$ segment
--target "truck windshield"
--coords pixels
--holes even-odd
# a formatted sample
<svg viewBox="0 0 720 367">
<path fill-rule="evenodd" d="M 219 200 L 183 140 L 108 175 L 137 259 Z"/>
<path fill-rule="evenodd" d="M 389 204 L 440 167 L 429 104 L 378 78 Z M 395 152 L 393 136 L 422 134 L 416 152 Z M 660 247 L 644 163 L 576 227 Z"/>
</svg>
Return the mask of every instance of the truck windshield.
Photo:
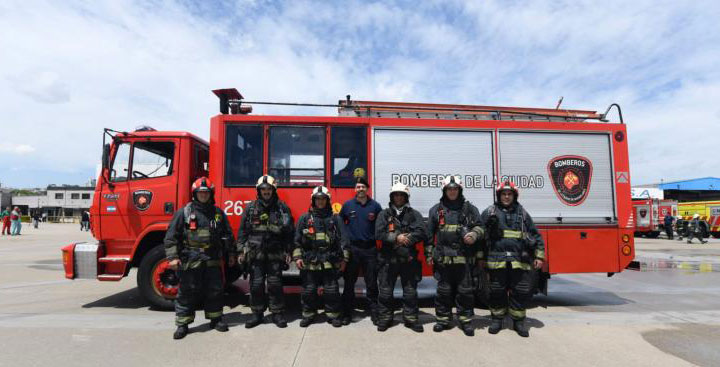
<svg viewBox="0 0 720 367">
<path fill-rule="evenodd" d="M 138 142 L 134 144 L 134 149 L 132 161 L 132 179 L 139 179 L 167 176 L 172 174 L 174 151 L 174 144 L 171 142 Z"/>
<path fill-rule="evenodd" d="M 321 127 L 296 127 L 274 126 L 269 129 L 269 173 L 276 178 L 279 184 L 285 186 L 315 186 L 324 184 L 325 170 L 325 129 Z"/>
</svg>

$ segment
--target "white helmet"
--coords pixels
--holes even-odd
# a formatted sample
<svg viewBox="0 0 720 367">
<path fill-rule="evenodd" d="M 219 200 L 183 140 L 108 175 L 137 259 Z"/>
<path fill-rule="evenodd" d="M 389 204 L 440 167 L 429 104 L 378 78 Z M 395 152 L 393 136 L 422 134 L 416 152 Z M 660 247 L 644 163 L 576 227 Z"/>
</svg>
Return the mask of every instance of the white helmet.
<svg viewBox="0 0 720 367">
<path fill-rule="evenodd" d="M 457 187 L 462 191 L 463 188 L 462 183 L 462 179 L 460 176 L 448 175 L 443 179 L 442 183 L 442 187 L 443 191 L 448 188 L 451 187 Z"/>
<path fill-rule="evenodd" d="M 329 190 L 326 187 L 322 186 L 318 186 L 314 188 L 312 192 L 311 199 L 313 199 L 316 197 L 325 196 L 328 200 L 328 202 L 331 198 L 331 195 Z"/>
<path fill-rule="evenodd" d="M 260 190 L 259 189 L 267 187 L 268 188 L 277 189 L 276 182 L 276 181 L 272 176 L 268 175 L 262 175 L 257 181 L 256 185 L 256 189 Z"/>
<path fill-rule="evenodd" d="M 410 194 L 409 187 L 406 185 L 399 182 L 392 186 L 390 193 L 390 198 L 392 201 L 392 195 L 395 193 L 402 193 L 406 195 L 406 200 L 409 200 Z"/>
<path fill-rule="evenodd" d="M 697 219 L 701 217 L 700 216 L 698 213 L 696 213 L 693 215 L 693 219 Z"/>
</svg>

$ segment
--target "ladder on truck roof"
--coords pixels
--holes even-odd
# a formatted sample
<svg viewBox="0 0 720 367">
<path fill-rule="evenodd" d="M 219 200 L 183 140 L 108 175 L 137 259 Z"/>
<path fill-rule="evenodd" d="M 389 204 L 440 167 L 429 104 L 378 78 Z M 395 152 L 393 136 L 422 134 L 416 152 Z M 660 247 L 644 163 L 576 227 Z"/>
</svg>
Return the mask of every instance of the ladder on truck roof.
<svg viewBox="0 0 720 367">
<path fill-rule="evenodd" d="M 488 120 L 531 121 L 574 122 L 583 122 L 590 118 L 599 120 L 603 117 L 595 111 L 585 110 L 577 110 L 534 108 L 504 107 L 492 106 L 464 105 L 417 103 L 366 101 L 356 101 L 348 99 L 339 101 L 340 106 L 338 110 L 339 116 L 395 118 L 435 119 Z"/>
<path fill-rule="evenodd" d="M 611 104 L 603 114 L 588 110 L 574 110 L 562 109 L 509 107 L 466 105 L 367 101 L 353 101 L 348 94 L 345 100 L 339 100 L 337 104 L 322 104 L 255 101 L 245 101 L 240 93 L 234 88 L 220 89 L 212 91 L 220 98 L 220 110 L 222 114 L 233 113 L 247 114 L 252 111 L 251 104 L 271 105 L 322 107 L 338 107 L 338 115 L 348 117 L 412 118 L 419 119 L 442 119 L 531 121 L 572 122 L 584 122 L 588 120 L 597 120 L 601 122 L 608 122 L 607 115 L 613 106 L 617 108 L 620 123 L 624 123 L 620 106 L 615 103 Z"/>
</svg>

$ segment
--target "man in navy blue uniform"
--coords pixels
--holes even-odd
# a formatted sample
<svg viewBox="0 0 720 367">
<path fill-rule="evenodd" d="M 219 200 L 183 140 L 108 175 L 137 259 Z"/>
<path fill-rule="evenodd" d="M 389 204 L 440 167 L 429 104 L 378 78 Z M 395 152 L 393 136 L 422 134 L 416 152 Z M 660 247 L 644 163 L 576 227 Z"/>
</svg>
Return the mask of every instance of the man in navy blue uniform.
<svg viewBox="0 0 720 367">
<path fill-rule="evenodd" d="M 378 256 L 375 235 L 375 221 L 378 215 L 382 210 L 381 206 L 367 194 L 369 183 L 364 177 L 358 177 L 355 184 L 356 197 L 345 202 L 340 212 L 340 217 L 345 226 L 343 233 L 343 248 L 349 249 L 350 255 L 344 274 L 344 287 L 342 296 L 343 310 L 342 323 L 347 326 L 352 320 L 352 312 L 355 306 L 355 287 L 359 274 L 360 269 L 362 269 L 366 286 L 366 294 L 373 323 L 377 323 L 377 304 L 378 294 L 377 273 L 378 269 L 377 256 Z"/>
</svg>

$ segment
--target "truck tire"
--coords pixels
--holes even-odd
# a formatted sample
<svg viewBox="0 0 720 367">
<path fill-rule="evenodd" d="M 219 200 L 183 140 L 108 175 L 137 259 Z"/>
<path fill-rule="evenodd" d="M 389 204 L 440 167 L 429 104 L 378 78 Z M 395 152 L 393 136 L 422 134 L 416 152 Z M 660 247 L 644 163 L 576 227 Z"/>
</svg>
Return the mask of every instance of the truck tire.
<svg viewBox="0 0 720 367">
<path fill-rule="evenodd" d="M 177 294 L 177 276 L 174 271 L 170 270 L 166 258 L 164 247 L 160 245 L 149 250 L 142 260 L 138 269 L 137 278 L 137 283 L 140 294 L 144 298 L 150 303 L 153 308 L 164 310 L 172 310 L 174 306 L 173 301 Z"/>
<path fill-rule="evenodd" d="M 715 231 L 717 232 L 712 232 L 710 233 L 712 237 L 718 239 L 716 238 L 720 238 L 720 232 Z"/>
</svg>

